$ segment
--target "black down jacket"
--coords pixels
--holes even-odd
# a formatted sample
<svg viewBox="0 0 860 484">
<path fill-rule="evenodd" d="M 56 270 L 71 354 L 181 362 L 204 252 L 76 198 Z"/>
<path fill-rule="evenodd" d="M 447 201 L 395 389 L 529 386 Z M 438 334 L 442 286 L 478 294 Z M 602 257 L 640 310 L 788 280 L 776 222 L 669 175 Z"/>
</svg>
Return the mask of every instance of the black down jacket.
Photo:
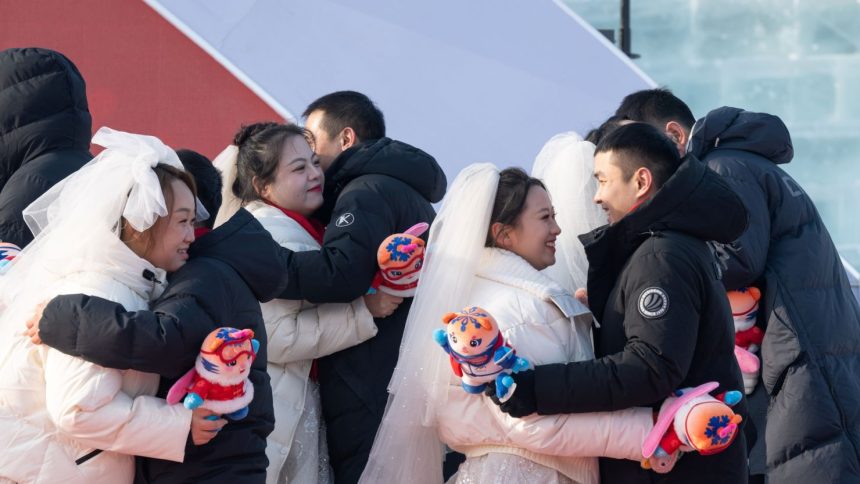
<svg viewBox="0 0 860 484">
<path fill-rule="evenodd" d="M 34 238 L 22 217 L 22 211 L 32 202 L 59 181 L 86 164 L 93 157 L 89 152 L 92 122 L 87 102 L 84 80 L 75 65 L 61 53 L 39 48 L 14 48 L 0 52 L 0 240 L 15 243 L 23 248 Z"/>
<path fill-rule="evenodd" d="M 762 289 L 758 323 L 767 330 L 761 352 L 763 367 L 761 382 L 749 402 L 757 435 L 750 459 L 751 473 L 767 473 L 771 483 L 860 482 L 860 310 L 850 288 L 840 257 L 812 201 L 796 181 L 778 166 L 792 160 L 793 150 L 787 127 L 775 116 L 725 107 L 714 110 L 695 124 L 687 150 L 701 159 L 727 182 L 743 200 L 750 213 L 750 227 L 734 244 L 722 247 L 727 265 L 723 280 L 729 290 L 751 285 Z"/>
<path fill-rule="evenodd" d="M 673 390 L 715 381 L 721 386 L 713 393 L 743 389 L 740 371 L 735 360 L 733 320 L 715 254 L 706 242 L 712 240 L 730 242 L 745 230 L 748 215 L 740 199 L 728 188 L 727 184 L 696 159 L 688 156 L 675 173 L 652 198 L 617 222 L 581 236 L 589 262 L 588 293 L 590 308 L 600 324 L 594 333 L 596 359 L 566 364 L 539 366 L 535 369 L 535 394 L 538 414 L 550 414 L 615 410 L 636 406 L 658 406 Z M 686 454 L 669 474 L 661 475 L 641 469 L 638 462 L 600 458 L 601 483 L 682 483 L 693 482 L 722 484 L 746 482 L 747 474 L 745 436 L 740 435 L 724 452 L 706 457 L 695 453 Z M 746 405 L 742 401 L 734 409 L 746 418 Z"/>
</svg>

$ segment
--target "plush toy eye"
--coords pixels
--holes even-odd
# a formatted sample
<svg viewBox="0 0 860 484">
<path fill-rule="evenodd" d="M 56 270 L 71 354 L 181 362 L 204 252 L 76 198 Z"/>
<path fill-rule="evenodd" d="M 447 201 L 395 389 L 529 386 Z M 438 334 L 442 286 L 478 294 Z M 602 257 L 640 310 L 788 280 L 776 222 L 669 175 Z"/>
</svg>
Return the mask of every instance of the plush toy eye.
<svg viewBox="0 0 860 484">
<path fill-rule="evenodd" d="M 394 270 L 395 271 L 390 271 L 390 275 L 393 276 L 401 276 L 403 272 Z"/>
<path fill-rule="evenodd" d="M 453 343 L 457 343 L 457 337 L 453 334 L 450 335 L 451 340 Z"/>
<path fill-rule="evenodd" d="M 227 362 L 227 366 L 234 367 L 232 366 L 236 366 L 237 362 L 238 361 L 234 360 L 228 363 Z"/>
<path fill-rule="evenodd" d="M 477 347 L 481 345 L 482 341 L 482 339 L 478 338 L 480 339 L 475 339 L 471 340 L 469 344 L 470 344 L 471 347 Z"/>
<path fill-rule="evenodd" d="M 415 264 L 414 266 L 415 270 L 421 269 L 423 261 L 419 259 Z"/>
</svg>

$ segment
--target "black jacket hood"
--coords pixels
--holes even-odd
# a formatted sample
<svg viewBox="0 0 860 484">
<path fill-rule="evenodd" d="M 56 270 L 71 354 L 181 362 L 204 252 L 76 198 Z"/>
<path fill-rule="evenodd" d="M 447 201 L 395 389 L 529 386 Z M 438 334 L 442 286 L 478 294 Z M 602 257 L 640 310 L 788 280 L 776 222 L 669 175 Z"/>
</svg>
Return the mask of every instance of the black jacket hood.
<svg viewBox="0 0 860 484">
<path fill-rule="evenodd" d="M 611 253 L 626 258 L 648 237 L 656 232 L 673 231 L 684 233 L 703 240 L 724 243 L 732 242 L 744 232 L 748 223 L 748 213 L 742 201 L 722 179 L 695 157 L 688 155 L 677 170 L 653 197 L 616 223 L 604 226 L 580 237 L 586 247 L 601 240 L 611 240 L 613 245 L 622 244 Z"/>
<path fill-rule="evenodd" d="M 80 151 L 88 157 L 92 127 L 92 119 L 88 108 L 85 83 L 79 71 L 70 60 L 58 52 L 39 48 L 16 48 L 0 51 L 0 113 L 0 189 L 13 172 L 29 161 L 47 152 L 62 150 Z"/>
<path fill-rule="evenodd" d="M 269 232 L 246 210 L 242 208 L 226 222 L 203 236 L 192 244 L 189 252 L 191 258 L 206 257 L 218 260 L 230 266 L 238 273 L 260 302 L 266 302 L 278 296 L 287 285 L 278 244 L 273 240 Z"/>
<path fill-rule="evenodd" d="M 686 152 L 702 159 L 710 152 L 717 149 L 733 149 L 751 152 L 767 158 L 777 164 L 789 163 L 793 157 L 793 146 L 788 129 L 780 118 L 770 114 L 750 112 L 731 107 L 722 107 L 712 111 L 694 125 Z"/>
<path fill-rule="evenodd" d="M 589 262 L 588 287 L 592 310 L 598 319 L 602 321 L 606 300 L 618 277 L 630 258 L 643 243 L 651 237 L 660 237 L 664 231 L 681 233 L 706 241 L 731 242 L 738 238 L 748 225 L 748 213 L 746 207 L 736 194 L 719 176 L 696 158 L 688 155 L 677 170 L 654 196 L 616 223 L 600 227 L 589 233 L 580 236 Z"/>
<path fill-rule="evenodd" d="M 366 141 L 341 153 L 326 172 L 326 194 L 340 192 L 340 188 L 359 176 L 373 174 L 393 177 L 409 185 L 430 202 L 434 204 L 443 198 L 447 185 L 445 173 L 433 157 L 421 150 L 405 143 L 384 137 L 380 139 Z"/>
</svg>

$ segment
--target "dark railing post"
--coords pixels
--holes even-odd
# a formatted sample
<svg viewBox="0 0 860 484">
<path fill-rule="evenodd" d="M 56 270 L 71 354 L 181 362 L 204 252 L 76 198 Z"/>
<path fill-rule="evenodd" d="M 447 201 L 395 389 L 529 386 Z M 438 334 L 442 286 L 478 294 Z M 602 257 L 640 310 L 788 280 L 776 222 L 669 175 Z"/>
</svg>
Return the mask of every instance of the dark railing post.
<svg viewBox="0 0 860 484">
<path fill-rule="evenodd" d="M 630 0 L 621 0 L 619 40 L 619 47 L 627 56 L 633 59 L 640 57 L 632 53 L 631 48 L 630 10 Z"/>
</svg>

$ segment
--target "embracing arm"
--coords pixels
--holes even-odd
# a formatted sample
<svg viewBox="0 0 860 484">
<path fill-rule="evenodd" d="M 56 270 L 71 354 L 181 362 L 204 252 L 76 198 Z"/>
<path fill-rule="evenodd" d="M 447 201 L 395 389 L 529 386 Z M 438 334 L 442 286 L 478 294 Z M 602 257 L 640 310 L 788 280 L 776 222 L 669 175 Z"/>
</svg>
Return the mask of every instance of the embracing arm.
<svg viewBox="0 0 860 484">
<path fill-rule="evenodd" d="M 622 352 L 592 360 L 535 367 L 534 395 L 537 412 L 544 415 L 587 412 L 606 411 L 653 404 L 665 398 L 678 387 L 687 375 L 696 345 L 701 306 L 700 295 L 700 276 L 689 263 L 669 254 L 657 253 L 642 256 L 620 292 L 626 295 L 625 302 L 624 329 L 628 340 Z M 638 301 L 644 292 L 653 288 L 661 288 L 669 301 L 665 313 L 647 319 L 638 309 Z"/>
<path fill-rule="evenodd" d="M 306 307 L 307 302 L 275 300 L 263 305 L 263 312 L 268 338 L 267 358 L 270 363 L 283 364 L 322 357 L 368 340 L 376 335 L 377 328 L 361 297 L 350 303 L 329 303 L 316 306 Z"/>
<path fill-rule="evenodd" d="M 126 312 L 121 305 L 101 298 L 77 294 L 57 296 L 46 306 L 39 324 L 39 335 L 45 344 L 62 352 L 109 368 L 130 369 L 157 374 L 170 378 L 177 378 L 193 366 L 201 344 L 210 331 L 219 326 L 211 315 L 218 314 L 217 309 L 204 307 L 202 299 L 182 290 L 184 286 L 195 282 L 187 280 L 169 288 L 169 293 L 155 303 L 151 311 Z M 216 289 L 225 292 L 224 288 L 210 280 L 207 285 L 211 293 L 204 304 L 220 304 L 229 300 L 229 294 L 217 294 Z"/>
<path fill-rule="evenodd" d="M 520 419 L 511 417 L 501 411 L 489 398 L 468 394 L 460 388 L 451 386 L 448 391 L 448 399 L 444 408 L 438 416 L 438 429 L 441 439 L 452 448 L 483 445 L 505 445 L 525 449 L 539 454 L 569 457 L 590 457 L 601 456 L 639 461 L 642 457 L 642 443 L 653 426 L 652 410 L 648 408 L 634 408 L 613 412 L 545 416 L 533 415 Z"/>
<path fill-rule="evenodd" d="M 284 249 L 288 253 L 288 284 L 280 297 L 284 299 L 304 299 L 315 303 L 350 302 L 366 293 L 378 268 L 376 261 L 378 246 L 389 235 L 397 231 L 386 199 L 376 192 L 365 188 L 352 190 L 341 195 L 333 212 L 332 221 L 327 228 L 323 245 L 320 251 L 294 252 Z"/>
<path fill-rule="evenodd" d="M 122 453 L 181 462 L 184 457 L 191 422 L 192 412 L 181 405 L 168 405 L 164 399 L 148 396 L 132 397 L 122 391 L 123 376 L 120 371 L 104 368 L 53 350 L 47 350 L 44 371 L 46 394 L 46 406 L 51 419 L 62 433 L 85 446 Z"/>
</svg>

